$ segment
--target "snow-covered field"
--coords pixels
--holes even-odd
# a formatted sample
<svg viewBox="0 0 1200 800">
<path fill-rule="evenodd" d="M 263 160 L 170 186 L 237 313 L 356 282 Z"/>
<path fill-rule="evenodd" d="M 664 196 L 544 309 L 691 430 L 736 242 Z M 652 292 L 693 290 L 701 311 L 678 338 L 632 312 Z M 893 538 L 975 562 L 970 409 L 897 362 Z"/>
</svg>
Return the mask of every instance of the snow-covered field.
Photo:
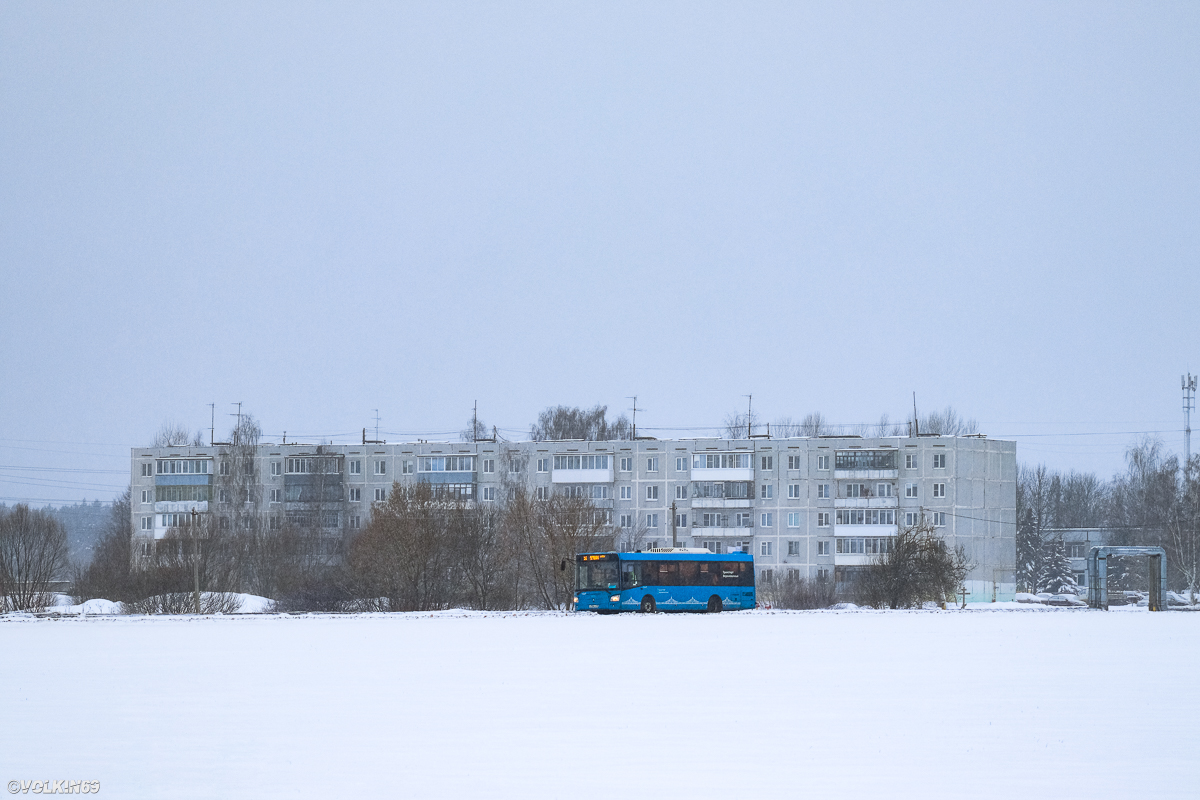
<svg viewBox="0 0 1200 800">
<path fill-rule="evenodd" d="M 745 612 L 710 615 L 613 616 L 447 612 L 434 615 L 0 618 L 0 780 L 100 780 L 102 796 L 122 798 L 354 797 L 673 798 L 836 797 L 840 798 L 1189 797 L 1197 796 L 1200 614 L 1037 609 L 1011 612 Z"/>
</svg>

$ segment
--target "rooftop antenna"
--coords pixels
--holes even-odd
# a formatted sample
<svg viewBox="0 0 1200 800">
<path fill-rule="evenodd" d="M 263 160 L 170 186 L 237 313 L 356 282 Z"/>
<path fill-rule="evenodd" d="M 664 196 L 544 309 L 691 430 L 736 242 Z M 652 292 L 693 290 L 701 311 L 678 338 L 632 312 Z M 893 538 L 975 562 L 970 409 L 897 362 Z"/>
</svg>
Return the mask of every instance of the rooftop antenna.
<svg viewBox="0 0 1200 800">
<path fill-rule="evenodd" d="M 916 436 L 919 436 L 919 424 L 917 416 L 917 408 L 915 390 L 913 393 L 913 430 Z"/>
<path fill-rule="evenodd" d="M 215 402 L 210 404 L 210 447 L 215 444 Z"/>
<path fill-rule="evenodd" d="M 752 437 L 751 425 L 752 415 L 752 395 L 745 395 L 748 399 L 747 428 L 747 437 L 748 439 Z"/>
<path fill-rule="evenodd" d="M 375 422 L 376 440 L 379 441 L 379 427 L 380 423 L 379 410 L 375 408 Z"/>
<path fill-rule="evenodd" d="M 1197 386 L 1197 377 L 1189 373 L 1185 376 L 1181 376 L 1181 383 L 1183 394 L 1183 409 L 1185 417 L 1185 450 L 1186 456 L 1185 471 L 1190 470 L 1191 458 L 1190 438 L 1191 434 L 1190 421 L 1190 414 L 1195 408 L 1195 393 Z"/>
<path fill-rule="evenodd" d="M 478 443 L 478 438 L 477 434 L 478 430 L 477 400 L 475 400 L 473 407 L 473 415 L 472 436 L 473 442 Z"/>
<path fill-rule="evenodd" d="M 636 414 L 638 409 L 636 404 L 637 396 L 626 397 L 634 402 L 631 410 L 633 415 L 632 418 L 632 438 L 635 442 L 637 440 L 636 429 Z"/>
<path fill-rule="evenodd" d="M 230 413 L 231 416 L 237 416 L 237 426 L 235 429 L 234 436 L 232 438 L 235 445 L 241 444 L 241 408 L 242 402 L 240 401 L 232 403 L 238 407 L 236 414 Z"/>
</svg>

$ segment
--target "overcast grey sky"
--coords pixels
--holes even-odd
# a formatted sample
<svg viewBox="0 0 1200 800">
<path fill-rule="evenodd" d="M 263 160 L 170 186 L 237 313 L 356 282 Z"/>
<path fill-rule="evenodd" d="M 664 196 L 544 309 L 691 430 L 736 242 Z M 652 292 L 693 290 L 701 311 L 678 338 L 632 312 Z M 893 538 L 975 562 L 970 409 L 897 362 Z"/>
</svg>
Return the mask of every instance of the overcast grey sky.
<svg viewBox="0 0 1200 800">
<path fill-rule="evenodd" d="M 164 419 L 208 429 L 210 401 L 225 431 L 234 400 L 259 418 L 268 436 L 356 438 L 378 410 L 389 441 L 463 429 L 477 399 L 482 419 L 516 437 L 549 404 L 640 406 L 639 429 L 716 427 L 751 394 L 764 420 L 818 410 L 836 424 L 904 417 L 915 390 L 922 411 L 952 405 L 992 436 L 1017 437 L 1019 459 L 1111 475 L 1136 431 L 1157 431 L 1175 451 L 1183 451 L 1179 373 L 1200 370 L 1195 314 L 1200 278 L 1200 5 L 1193 3 L 327 3 L 5 3 L 0 15 L 0 500 L 108 498 L 127 483 L 130 446 L 147 444 Z"/>
</svg>

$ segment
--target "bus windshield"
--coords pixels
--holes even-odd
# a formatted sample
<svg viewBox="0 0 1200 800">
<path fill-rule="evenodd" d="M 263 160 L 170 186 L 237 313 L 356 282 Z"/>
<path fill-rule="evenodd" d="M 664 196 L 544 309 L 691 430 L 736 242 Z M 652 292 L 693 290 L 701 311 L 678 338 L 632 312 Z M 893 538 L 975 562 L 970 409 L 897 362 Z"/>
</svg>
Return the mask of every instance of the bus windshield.
<svg viewBox="0 0 1200 800">
<path fill-rule="evenodd" d="M 577 563 L 577 574 L 576 587 L 579 592 L 602 590 L 612 590 L 618 588 L 618 571 L 619 561 L 615 560 L 583 562 Z"/>
</svg>

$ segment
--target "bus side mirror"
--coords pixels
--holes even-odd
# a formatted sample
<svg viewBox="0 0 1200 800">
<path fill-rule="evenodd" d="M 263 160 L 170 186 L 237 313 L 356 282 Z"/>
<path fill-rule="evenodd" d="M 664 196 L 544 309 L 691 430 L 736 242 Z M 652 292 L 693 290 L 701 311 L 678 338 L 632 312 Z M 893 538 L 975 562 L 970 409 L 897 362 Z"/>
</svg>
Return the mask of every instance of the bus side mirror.
<svg viewBox="0 0 1200 800">
<path fill-rule="evenodd" d="M 567 562 L 564 558 L 561 562 L 560 567 L 560 571 L 561 571 L 565 572 L 567 568 Z"/>
</svg>

